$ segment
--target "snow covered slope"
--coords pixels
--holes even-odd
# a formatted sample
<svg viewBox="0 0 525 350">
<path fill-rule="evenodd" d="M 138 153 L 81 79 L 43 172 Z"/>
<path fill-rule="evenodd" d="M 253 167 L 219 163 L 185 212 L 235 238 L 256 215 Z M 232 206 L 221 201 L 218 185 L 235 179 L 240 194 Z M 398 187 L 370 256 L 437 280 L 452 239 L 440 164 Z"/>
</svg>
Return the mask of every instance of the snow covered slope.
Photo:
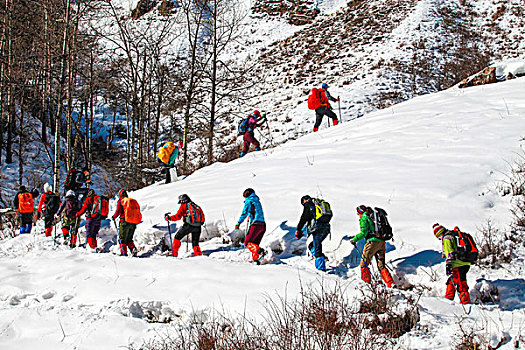
<svg viewBox="0 0 525 350">
<path fill-rule="evenodd" d="M 257 316 L 266 294 L 295 296 L 301 284 L 314 284 L 323 277 L 328 282 L 342 280 L 350 297 L 360 293 L 356 253 L 348 242 L 347 235 L 355 235 L 359 230 L 355 207 L 361 204 L 383 207 L 389 213 L 396 239 L 388 245 L 387 260 L 399 276 L 414 284 L 421 284 L 429 288 L 420 301 L 421 320 L 418 329 L 403 336 L 400 343 L 410 349 L 448 349 L 455 322 L 462 317 L 485 328 L 488 336 L 497 339 L 507 333 L 514 342 L 525 322 L 523 296 L 525 289 L 522 251 L 517 251 L 516 263 L 501 270 L 487 271 L 474 267 L 469 274 L 469 286 L 474 286 L 476 279 L 482 277 L 498 286 L 504 302 L 499 306 L 473 306 L 469 316 L 461 306 L 443 299 L 445 276 L 439 241 L 432 235 L 432 224 L 437 221 L 449 228 L 457 225 L 471 233 L 489 217 L 503 228 L 510 222 L 509 199 L 498 194 L 496 186 L 508 171 L 508 164 L 523 145 L 525 121 L 525 77 L 506 82 L 463 89 L 453 89 L 415 99 L 320 132 L 308 135 L 271 150 L 254 153 L 226 164 L 218 163 L 200 170 L 183 180 L 169 185 L 157 184 L 130 194 L 142 204 L 144 218 L 135 235 L 143 258 L 127 258 L 113 255 L 115 236 L 107 222 L 101 234 L 108 253 L 90 254 L 81 249 L 58 248 L 40 235 L 24 236 L 0 242 L 0 349 L 112 349 L 153 336 L 170 326 L 145 321 L 147 311 L 177 320 L 213 307 Z M 182 245 L 182 259 L 175 259 L 150 250 L 168 230 L 162 214 L 178 209 L 177 196 L 185 192 L 206 211 L 207 223 L 205 235 L 211 238 L 201 244 L 205 257 L 192 258 Z M 326 275 L 314 271 L 312 259 L 305 255 L 297 255 L 305 246 L 305 238 L 297 242 L 293 236 L 301 211 L 299 200 L 305 194 L 322 197 L 333 206 L 332 236 L 325 245 L 331 271 Z M 242 191 L 251 186 L 261 198 L 267 222 L 267 232 L 261 246 L 274 249 L 273 262 L 259 267 L 249 263 L 249 251 L 226 243 L 242 208 Z M 435 269 L 437 280 L 428 276 Z M 501 348 L 512 349 L 512 341 Z"/>
</svg>

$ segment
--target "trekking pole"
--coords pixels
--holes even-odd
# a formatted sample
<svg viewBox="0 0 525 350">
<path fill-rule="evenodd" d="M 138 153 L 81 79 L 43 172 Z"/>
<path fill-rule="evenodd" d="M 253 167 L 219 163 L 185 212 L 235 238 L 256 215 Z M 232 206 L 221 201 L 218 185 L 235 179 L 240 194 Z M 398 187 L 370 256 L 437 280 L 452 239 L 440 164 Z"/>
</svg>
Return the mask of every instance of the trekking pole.
<svg viewBox="0 0 525 350">
<path fill-rule="evenodd" d="M 119 245 L 119 248 L 121 252 L 121 255 L 124 255 L 123 247 L 122 243 L 120 239 L 119 231 L 118 227 L 114 218 L 112 218 L 112 220 L 114 224 L 117 234 L 117 241 Z"/>
<path fill-rule="evenodd" d="M 54 248 L 56 245 L 56 218 L 54 221 Z"/>
<path fill-rule="evenodd" d="M 189 235 L 190 234 L 186 235 L 186 244 L 187 242 L 186 248 L 186 252 L 188 252 L 189 247 L 188 249 L 189 243 Z"/>
<path fill-rule="evenodd" d="M 173 244 L 172 237 L 171 233 L 170 222 L 169 218 L 166 219 L 167 223 L 168 229 L 170 240 L 170 241 L 172 252 L 173 255 Z M 169 213 L 165 214 L 168 216 L 171 214 Z"/>
<path fill-rule="evenodd" d="M 341 111 L 340 98 L 338 95 L 337 101 L 338 99 L 337 103 L 338 101 L 339 118 L 340 121 L 343 122 L 342 120 Z"/>
<path fill-rule="evenodd" d="M 269 127 L 269 124 L 267 120 L 266 119 L 266 123 L 270 138 L 270 142 L 273 148 L 274 146 L 275 148 L 273 141 L 273 137 L 271 131 Z"/>
</svg>

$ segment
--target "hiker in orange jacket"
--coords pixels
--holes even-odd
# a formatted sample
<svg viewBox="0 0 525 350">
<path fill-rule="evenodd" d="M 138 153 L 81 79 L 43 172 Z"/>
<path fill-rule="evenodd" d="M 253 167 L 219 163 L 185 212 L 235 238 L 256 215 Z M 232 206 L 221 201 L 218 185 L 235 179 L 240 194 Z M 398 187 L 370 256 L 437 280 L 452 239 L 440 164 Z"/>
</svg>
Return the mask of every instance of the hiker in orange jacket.
<svg viewBox="0 0 525 350">
<path fill-rule="evenodd" d="M 24 185 L 21 185 L 18 192 L 16 194 L 14 200 L 14 206 L 19 214 L 20 220 L 20 234 L 26 233 L 30 233 L 32 228 L 34 208 L 34 198 L 38 197 L 39 191 L 35 189 L 28 191 Z"/>
<path fill-rule="evenodd" d="M 191 200 L 187 194 L 183 194 L 179 196 L 178 204 L 182 204 L 176 214 L 171 216 L 167 212 L 164 218 L 168 221 L 176 221 L 184 218 L 184 224 L 177 232 L 173 240 L 172 247 L 172 253 L 174 257 L 178 257 L 178 252 L 180 248 L 182 239 L 187 235 L 191 233 L 192 237 L 192 243 L 194 254 L 194 256 L 201 256 L 202 252 L 199 243 L 201 231 L 201 226 L 204 224 L 205 220 L 204 214 L 201 208 Z"/>
<path fill-rule="evenodd" d="M 118 217 L 120 218 L 119 223 L 119 233 L 121 254 L 126 257 L 128 246 L 133 257 L 137 256 L 137 249 L 133 241 L 134 232 L 135 232 L 137 224 L 141 222 L 142 216 L 140 212 L 140 207 L 135 199 L 129 198 L 126 190 L 123 189 L 119 191 L 119 200 L 115 212 L 112 217 L 114 221 Z"/>
</svg>

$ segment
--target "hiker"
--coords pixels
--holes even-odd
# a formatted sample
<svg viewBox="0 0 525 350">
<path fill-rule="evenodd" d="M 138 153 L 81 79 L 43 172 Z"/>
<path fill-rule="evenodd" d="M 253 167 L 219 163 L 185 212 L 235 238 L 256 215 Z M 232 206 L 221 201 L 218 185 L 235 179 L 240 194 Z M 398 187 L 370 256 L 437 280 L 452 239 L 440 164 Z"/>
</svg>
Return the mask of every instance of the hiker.
<svg viewBox="0 0 525 350">
<path fill-rule="evenodd" d="M 38 220 L 43 216 L 44 220 L 45 234 L 46 237 L 51 237 L 53 229 L 56 223 L 54 220 L 55 215 L 59 209 L 60 205 L 60 200 L 59 196 L 53 193 L 51 185 L 45 182 L 44 187 L 44 192 L 41 196 L 38 207 L 37 220 Z"/>
<path fill-rule="evenodd" d="M 83 202 L 88 190 L 92 183 L 90 179 L 90 172 L 88 167 L 82 167 L 84 168 L 80 171 L 74 168 L 70 169 L 66 177 L 64 185 L 64 193 L 67 193 L 68 189 L 74 191 L 77 196 L 81 196 L 81 202 Z"/>
<path fill-rule="evenodd" d="M 165 184 L 171 183 L 172 177 L 177 181 L 177 172 L 175 168 L 175 164 L 178 156 L 182 149 L 183 143 L 180 141 L 176 143 L 170 142 L 165 143 L 158 151 L 158 161 L 164 165 L 160 173 L 165 175 Z"/>
<path fill-rule="evenodd" d="M 78 230 L 80 222 L 80 218 L 75 215 L 79 210 L 79 201 L 76 194 L 73 190 L 67 190 L 65 198 L 60 207 L 55 215 L 55 219 L 56 221 L 60 220 L 62 213 L 64 213 L 64 217 L 62 219 L 62 228 L 61 228 L 64 240 L 64 244 L 68 244 L 68 239 L 70 236 L 69 247 L 72 248 L 76 248 Z"/>
<path fill-rule="evenodd" d="M 244 123 L 243 129 L 244 131 L 243 141 L 244 141 L 243 149 L 240 155 L 242 157 L 247 154 L 252 143 L 255 147 L 255 151 L 259 151 L 261 150 L 259 141 L 255 137 L 254 132 L 255 128 L 263 125 L 267 121 L 265 113 L 261 116 L 260 111 L 256 110 L 246 118 L 240 124 Z"/>
<path fill-rule="evenodd" d="M 39 191 L 35 189 L 28 191 L 24 185 L 20 185 L 19 189 L 14 198 L 14 206 L 19 214 L 20 220 L 20 234 L 26 233 L 30 233 L 32 228 L 33 221 L 34 203 L 34 198 L 38 197 Z"/>
<path fill-rule="evenodd" d="M 176 214 L 171 216 L 169 212 L 165 214 L 165 219 L 168 221 L 177 221 L 184 218 L 184 224 L 176 233 L 172 243 L 172 254 L 174 257 L 178 257 L 178 252 L 180 248 L 182 239 L 189 234 L 191 234 L 192 243 L 194 254 L 194 256 L 202 256 L 202 252 L 199 243 L 201 231 L 201 226 L 204 224 L 205 220 L 204 214 L 201 208 L 191 200 L 187 194 L 183 194 L 179 196 L 178 204 L 181 204 Z"/>
<path fill-rule="evenodd" d="M 329 87 L 327 83 L 323 83 L 320 89 L 312 89 L 308 99 L 308 105 L 309 109 L 315 110 L 316 120 L 313 128 L 313 132 L 317 132 L 320 125 L 325 115 L 333 120 L 333 126 L 338 125 L 338 121 L 337 116 L 333 111 L 329 101 L 338 102 L 339 98 L 335 98 L 331 96 L 327 89 Z"/>
<path fill-rule="evenodd" d="M 89 246 L 93 252 L 98 252 L 97 245 L 97 236 L 101 226 L 101 221 L 107 217 L 108 211 L 108 201 L 105 197 L 97 195 L 94 189 L 89 189 L 82 207 L 74 216 L 79 217 L 85 213 L 86 218 L 85 222 L 86 234 L 86 239 Z"/>
<path fill-rule="evenodd" d="M 467 279 L 466 275 L 470 268 L 471 263 L 469 262 L 460 260 L 458 256 L 458 248 L 456 240 L 454 236 L 454 232 L 448 230 L 437 222 L 433 227 L 434 234 L 437 238 L 442 240 L 443 251 L 446 257 L 446 273 L 448 277 L 446 284 L 446 288 L 445 299 L 454 300 L 456 289 L 458 293 L 462 304 L 470 304 L 469 288 L 467 284 Z"/>
<path fill-rule="evenodd" d="M 258 196 L 257 196 L 252 188 L 247 188 L 243 193 L 243 197 L 245 198 L 243 210 L 237 224 L 235 225 L 235 229 L 239 229 L 244 220 L 249 216 L 249 222 L 250 224 L 248 232 L 246 235 L 244 244 L 251 253 L 253 261 L 259 265 L 266 254 L 265 250 L 259 246 L 266 230 L 266 227 L 263 210 Z"/>
<path fill-rule="evenodd" d="M 322 242 L 330 233 L 331 228 L 329 222 L 332 216 L 332 212 L 328 203 L 322 200 L 314 199 L 308 195 L 306 195 L 301 198 L 300 202 L 303 207 L 303 211 L 297 226 L 295 237 L 300 240 L 303 236 L 303 227 L 307 224 L 307 234 L 312 235 L 313 241 L 309 244 L 308 248 L 315 259 L 315 268 L 321 271 L 326 271 L 326 257 L 323 253 L 322 248 Z"/>
<path fill-rule="evenodd" d="M 142 217 L 139 204 L 135 199 L 129 198 L 126 190 L 123 189 L 119 191 L 119 200 L 115 212 L 112 217 L 113 221 L 119 216 L 119 226 L 118 233 L 120 240 L 120 245 L 121 255 L 127 256 L 128 246 L 133 257 L 137 256 L 137 249 L 133 241 L 133 238 L 136 227 L 141 221 Z"/>
<path fill-rule="evenodd" d="M 367 283 L 371 283 L 371 273 L 369 268 L 371 263 L 372 257 L 376 257 L 377 266 L 383 280 L 388 287 L 394 286 L 395 284 L 390 273 L 386 267 L 385 261 L 386 247 L 385 241 L 375 236 L 375 226 L 373 220 L 368 216 L 372 213 L 372 209 L 363 205 L 361 205 L 356 208 L 359 217 L 360 229 L 360 233 L 354 236 L 351 236 L 351 243 L 355 246 L 360 240 L 365 239 L 366 241 L 362 254 L 360 265 L 361 269 L 361 279 Z"/>
</svg>

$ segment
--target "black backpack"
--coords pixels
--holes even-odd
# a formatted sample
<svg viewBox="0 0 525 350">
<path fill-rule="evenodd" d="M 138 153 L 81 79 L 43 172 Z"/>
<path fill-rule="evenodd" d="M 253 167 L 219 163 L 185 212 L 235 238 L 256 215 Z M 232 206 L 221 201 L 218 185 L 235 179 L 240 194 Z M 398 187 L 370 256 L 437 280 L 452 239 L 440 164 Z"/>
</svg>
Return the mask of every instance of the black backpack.
<svg viewBox="0 0 525 350">
<path fill-rule="evenodd" d="M 45 211 L 45 215 L 48 216 L 52 216 L 57 213 L 58 210 L 60 205 L 60 200 L 58 196 L 54 194 L 52 194 L 46 193 L 46 197 L 45 204 L 46 204 Z"/>
<path fill-rule="evenodd" d="M 374 223 L 375 227 L 375 231 L 374 236 L 384 241 L 389 240 L 393 238 L 393 233 L 392 228 L 387 218 L 387 214 L 385 210 L 381 208 L 375 207 L 371 213 L 371 218 Z"/>
<path fill-rule="evenodd" d="M 66 190 L 75 189 L 76 185 L 76 178 L 78 171 L 74 168 L 73 168 L 67 173 L 66 178 L 64 183 L 64 187 Z"/>
</svg>

